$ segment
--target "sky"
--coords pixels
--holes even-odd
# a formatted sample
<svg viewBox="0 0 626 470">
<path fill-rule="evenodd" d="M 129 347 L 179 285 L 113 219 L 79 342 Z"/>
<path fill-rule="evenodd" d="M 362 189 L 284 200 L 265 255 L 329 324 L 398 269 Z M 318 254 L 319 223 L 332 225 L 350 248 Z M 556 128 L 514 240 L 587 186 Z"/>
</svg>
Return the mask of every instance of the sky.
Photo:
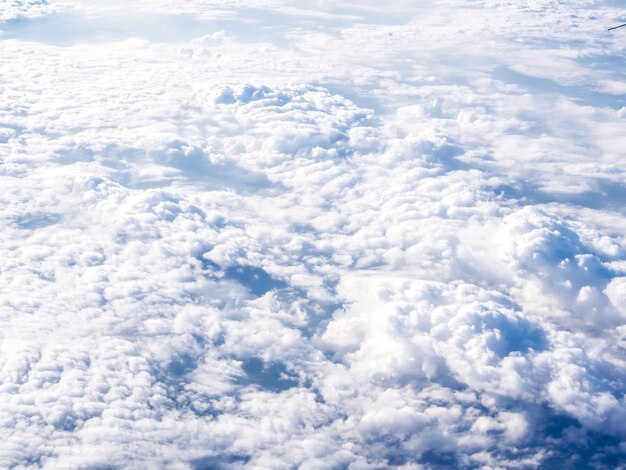
<svg viewBox="0 0 626 470">
<path fill-rule="evenodd" d="M 0 11 L 0 467 L 20 469 L 264 469 L 337 470 L 402 469 L 626 469 L 626 29 L 606 30 L 626 21 L 622 2 L 603 0 L 361 0 L 134 0 L 103 2 L 81 0 L 3 0 Z"/>
</svg>

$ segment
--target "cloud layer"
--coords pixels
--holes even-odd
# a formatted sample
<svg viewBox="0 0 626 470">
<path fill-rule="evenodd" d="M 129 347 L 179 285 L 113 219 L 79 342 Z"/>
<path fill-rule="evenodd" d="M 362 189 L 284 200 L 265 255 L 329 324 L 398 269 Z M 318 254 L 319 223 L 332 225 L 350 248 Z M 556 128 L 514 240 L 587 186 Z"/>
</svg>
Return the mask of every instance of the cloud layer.
<svg viewBox="0 0 626 470">
<path fill-rule="evenodd" d="M 623 133 L 626 99 L 621 61 L 626 41 L 603 31 L 623 14 L 608 2 L 394 2 L 383 13 L 375 2 L 136 2 L 125 3 L 9 2 L 0 7 L 0 326 L 0 468 L 329 469 L 428 468 L 617 468 L 625 458 L 626 378 L 626 236 Z"/>
</svg>

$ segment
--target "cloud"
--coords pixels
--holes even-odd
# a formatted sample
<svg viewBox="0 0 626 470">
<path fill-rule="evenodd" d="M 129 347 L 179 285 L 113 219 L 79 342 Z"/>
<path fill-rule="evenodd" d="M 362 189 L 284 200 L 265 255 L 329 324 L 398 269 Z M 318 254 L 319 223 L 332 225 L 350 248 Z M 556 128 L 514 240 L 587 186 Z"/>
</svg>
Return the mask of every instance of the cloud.
<svg viewBox="0 0 626 470">
<path fill-rule="evenodd" d="M 623 215 L 623 75 L 616 64 L 625 47 L 603 27 L 620 11 L 606 2 L 390 2 L 385 11 L 375 2 L 183 2 L 169 1 L 97 4 L 82 2 L 8 2 L 1 11 L 0 86 L 0 428 L 0 466 L 28 468 L 454 468 L 617 467 L 624 456 L 624 345 L 626 224 Z"/>
<path fill-rule="evenodd" d="M 51 13 L 55 9 L 45 0 L 8 0 L 7 2 L 3 2 L 3 4 L 0 8 L 0 21 L 5 21 L 27 16 L 39 16 Z"/>
</svg>

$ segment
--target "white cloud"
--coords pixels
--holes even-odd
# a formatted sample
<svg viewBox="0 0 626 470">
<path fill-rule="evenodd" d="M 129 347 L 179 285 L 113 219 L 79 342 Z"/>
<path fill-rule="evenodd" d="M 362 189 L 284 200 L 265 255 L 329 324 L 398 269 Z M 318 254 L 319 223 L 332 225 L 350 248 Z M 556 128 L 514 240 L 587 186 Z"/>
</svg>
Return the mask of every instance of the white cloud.
<svg viewBox="0 0 626 470">
<path fill-rule="evenodd" d="M 625 289 L 626 224 L 624 220 L 623 75 L 617 64 L 625 45 L 604 30 L 621 12 L 607 2 L 426 2 L 392 1 L 383 9 L 374 2 L 213 1 L 50 2 L 5 2 L 0 12 L 0 238 L 0 466 L 31 468 L 325 468 L 550 467 L 578 458 L 578 465 L 607 464 L 623 458 Z"/>
</svg>

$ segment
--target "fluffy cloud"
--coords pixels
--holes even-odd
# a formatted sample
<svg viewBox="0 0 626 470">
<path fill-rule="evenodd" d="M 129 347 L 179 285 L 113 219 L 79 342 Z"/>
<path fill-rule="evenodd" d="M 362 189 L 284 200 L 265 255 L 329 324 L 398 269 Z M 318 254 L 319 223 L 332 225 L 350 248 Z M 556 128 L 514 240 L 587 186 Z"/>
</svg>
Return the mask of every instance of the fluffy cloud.
<svg viewBox="0 0 626 470">
<path fill-rule="evenodd" d="M 620 13 L 607 2 L 412 2 L 397 0 L 384 13 L 376 2 L 144 2 L 95 4 L 87 2 L 8 2 L 1 11 L 0 35 L 0 237 L 0 466 L 22 468 L 414 468 L 615 467 L 624 457 L 626 293 L 623 140 L 623 75 L 615 65 L 625 46 L 602 29 Z"/>
</svg>

